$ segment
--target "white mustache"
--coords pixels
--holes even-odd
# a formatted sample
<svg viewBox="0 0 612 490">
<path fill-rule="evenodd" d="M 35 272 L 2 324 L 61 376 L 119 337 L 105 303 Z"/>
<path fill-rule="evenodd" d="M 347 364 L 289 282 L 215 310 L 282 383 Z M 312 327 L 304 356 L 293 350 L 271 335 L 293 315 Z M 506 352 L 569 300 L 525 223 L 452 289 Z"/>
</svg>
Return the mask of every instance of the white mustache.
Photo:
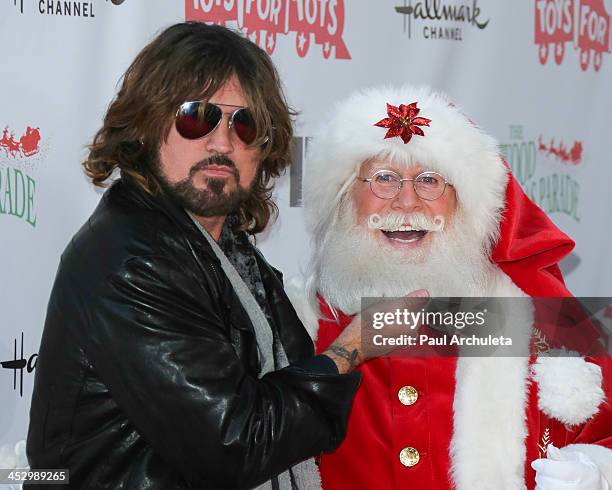
<svg viewBox="0 0 612 490">
<path fill-rule="evenodd" d="M 429 217 L 422 213 L 413 213 L 409 214 L 399 213 L 390 213 L 383 215 L 374 213 L 369 216 L 367 221 L 369 229 L 388 230 L 396 230 L 408 227 L 413 230 L 428 231 L 443 231 L 446 219 L 441 215 L 437 215 L 433 217 Z"/>
</svg>

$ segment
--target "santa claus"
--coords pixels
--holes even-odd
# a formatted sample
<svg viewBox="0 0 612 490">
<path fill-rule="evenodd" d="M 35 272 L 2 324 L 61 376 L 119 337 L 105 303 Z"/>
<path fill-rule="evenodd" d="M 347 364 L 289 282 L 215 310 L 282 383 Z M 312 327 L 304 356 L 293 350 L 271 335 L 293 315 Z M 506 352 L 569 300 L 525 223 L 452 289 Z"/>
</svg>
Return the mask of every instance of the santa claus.
<svg viewBox="0 0 612 490">
<path fill-rule="evenodd" d="M 569 297 L 557 264 L 574 246 L 524 194 L 501 158 L 496 141 L 472 123 L 459 108 L 428 88 L 402 87 L 364 90 L 339 103 L 310 145 L 305 175 L 304 210 L 315 248 L 304 286 L 308 300 L 295 302 L 315 341 L 319 352 L 323 352 L 359 311 L 364 296 L 402 296 L 411 291 L 426 289 L 430 296 Z M 320 469 L 324 489 L 513 489 L 607 489 L 612 480 L 612 414 L 609 397 L 612 387 L 607 358 L 528 356 L 515 357 L 382 357 L 361 364 L 362 382 L 351 413 L 346 438 L 337 451 L 320 457 Z M 523 323 L 533 322 L 528 315 Z"/>
</svg>

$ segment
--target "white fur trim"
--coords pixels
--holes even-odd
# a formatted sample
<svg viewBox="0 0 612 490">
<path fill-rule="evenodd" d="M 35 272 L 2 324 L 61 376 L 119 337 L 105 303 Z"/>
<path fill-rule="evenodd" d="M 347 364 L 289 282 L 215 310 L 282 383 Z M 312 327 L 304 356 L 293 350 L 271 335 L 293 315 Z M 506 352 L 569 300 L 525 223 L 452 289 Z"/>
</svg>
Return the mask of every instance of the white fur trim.
<svg viewBox="0 0 612 490">
<path fill-rule="evenodd" d="M 607 448 L 596 444 L 576 444 L 567 446 L 564 449 L 571 451 L 578 451 L 582 452 L 592 459 L 597 465 L 600 471 L 611 487 L 612 485 L 612 449 Z"/>
<path fill-rule="evenodd" d="M 417 163 L 443 174 L 455 188 L 460 206 L 474 224 L 474 231 L 484 244 L 493 241 L 497 234 L 500 214 L 505 202 L 505 191 L 508 175 L 500 157 L 497 142 L 478 128 L 456 107 L 451 105 L 448 99 L 426 87 L 417 88 L 407 85 L 395 88 L 385 87 L 361 91 L 338 103 L 327 122 L 320 127 L 309 146 L 304 179 L 304 210 L 307 224 L 312 231 L 330 220 L 344 191 L 348 189 L 362 162 L 377 155 L 388 155 L 400 163 Z M 373 125 L 387 116 L 386 107 L 387 101 L 393 105 L 408 104 L 416 101 L 421 111 L 419 116 L 431 119 L 430 127 L 423 127 L 425 137 L 415 135 L 407 145 L 399 138 L 383 139 L 387 130 Z"/>
<path fill-rule="evenodd" d="M 285 282 L 285 291 L 291 302 L 297 314 L 313 341 L 316 343 L 319 325 L 318 320 L 319 315 L 313 309 L 307 298 L 307 293 L 303 277 L 299 276 L 296 276 Z"/>
<path fill-rule="evenodd" d="M 529 358 L 525 356 L 494 358 L 460 357 L 457 362 L 454 404 L 454 429 L 450 448 L 452 478 L 458 490 L 490 490 L 507 489 L 517 490 L 525 488 L 524 468 L 526 459 L 525 442 L 527 431 L 525 420 L 525 409 L 528 397 Z M 527 350 L 529 335 L 533 321 L 533 309 L 524 308 L 522 303 L 519 309 L 503 316 L 511 321 L 514 330 L 522 330 L 523 336 L 517 335 L 515 339 L 523 339 Z M 524 293 L 518 289 L 506 275 L 497 269 L 492 279 L 491 296 L 504 297 L 525 297 Z"/>
<path fill-rule="evenodd" d="M 525 489 L 524 476 L 526 426 L 524 412 L 527 396 L 528 358 L 477 358 L 463 357 L 458 359 L 456 374 L 456 389 L 454 401 L 454 429 L 450 450 L 452 461 L 451 467 L 452 475 L 457 490 L 470 490 Z"/>
<path fill-rule="evenodd" d="M 579 357 L 539 357 L 532 367 L 534 379 L 538 385 L 538 406 L 540 410 L 550 417 L 556 419 L 569 426 L 582 424 L 597 413 L 599 407 L 606 398 L 602 386 L 602 372 L 600 367 Z"/>
</svg>

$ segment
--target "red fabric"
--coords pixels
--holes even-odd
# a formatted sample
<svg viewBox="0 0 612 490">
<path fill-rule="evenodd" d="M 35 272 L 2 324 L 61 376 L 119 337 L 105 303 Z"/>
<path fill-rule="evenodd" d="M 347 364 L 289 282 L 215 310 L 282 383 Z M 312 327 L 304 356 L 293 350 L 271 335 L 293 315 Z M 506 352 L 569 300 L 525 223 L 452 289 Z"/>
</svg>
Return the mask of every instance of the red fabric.
<svg viewBox="0 0 612 490">
<path fill-rule="evenodd" d="M 500 237 L 492 253 L 492 260 L 523 292 L 532 297 L 573 298 L 565 284 L 558 263 L 571 252 L 575 244 L 568 236 L 561 232 L 542 210 L 529 199 L 510 172 L 506 190 L 506 203 L 500 226 Z M 544 302 L 536 302 L 535 326 L 545 334 L 553 348 L 564 347 L 583 355 L 596 356 L 605 355 L 606 349 L 601 343 L 602 335 L 600 329 L 587 318 L 578 302 L 569 300 Z"/>
<path fill-rule="evenodd" d="M 556 227 L 543 211 L 527 197 L 513 175 L 510 172 L 506 192 L 506 203 L 500 226 L 500 238 L 492 253 L 492 259 L 513 282 L 528 295 L 534 297 L 568 297 L 572 295 L 566 287 L 558 265 L 559 261 L 569 254 L 574 247 L 574 242 Z"/>
<path fill-rule="evenodd" d="M 449 472 L 451 467 L 449 447 L 453 431 L 453 404 L 455 392 L 456 357 L 438 358 L 381 358 L 369 360 L 356 369 L 362 373 L 362 382 L 354 401 L 345 439 L 334 453 L 320 455 L 319 466 L 324 490 L 341 490 L 352 488 L 360 490 L 409 488 L 433 490 L 454 490 Z M 595 416 L 583 425 L 568 427 L 542 413 L 538 407 L 537 384 L 531 382 L 528 386 L 528 399 L 525 411 L 527 434 L 525 441 L 525 480 L 527 490 L 533 490 L 535 486 L 535 473 L 529 463 L 543 456 L 541 448 L 551 443 L 558 447 L 574 444 L 598 444 L 612 449 L 612 435 L 610 431 L 612 416 L 612 405 L 607 399 Z M 339 311 L 337 321 L 326 302 L 320 299 L 319 305 L 324 319 L 320 320 L 316 347 L 317 353 L 323 352 L 353 319 Z M 612 393 L 612 375 L 609 357 L 586 359 L 602 367 L 605 394 Z M 419 449 L 420 461 L 416 466 L 407 469 L 399 461 L 399 451 L 408 446 Z M 413 405 L 405 406 L 400 403 L 397 394 L 400 388 L 407 385 L 413 386 L 420 396 Z"/>
<path fill-rule="evenodd" d="M 527 437 L 525 442 L 526 452 L 525 477 L 528 484 L 528 489 L 532 490 L 535 479 L 535 472 L 529 463 L 538 458 L 545 457 L 541 449 L 548 441 L 559 448 L 572 444 L 597 444 L 612 449 L 612 405 L 610 399 L 610 393 L 612 393 L 612 366 L 609 355 L 595 358 L 586 358 L 587 361 L 596 364 L 602 369 L 603 381 L 602 389 L 606 395 L 606 399 L 594 416 L 584 424 L 569 427 L 557 420 L 549 417 L 539 410 L 537 384 L 531 382 L 526 413 Z M 548 435 L 549 441 L 544 440 Z"/>
<path fill-rule="evenodd" d="M 344 490 L 348 488 L 365 490 L 403 488 L 448 490 L 452 489 L 448 472 L 450 467 L 449 442 L 452 434 L 455 358 L 386 358 L 371 359 L 357 368 L 362 374 L 362 381 L 351 410 L 346 437 L 335 453 L 321 455 L 319 468 L 325 490 Z M 337 322 L 325 302 L 320 302 L 322 315 L 330 320 L 320 320 L 316 346 L 317 352 L 323 352 L 350 322 L 352 318 L 340 313 Z M 406 447 L 417 448 L 421 457 L 419 463 L 411 468 L 403 466 L 399 460 L 399 452 Z M 398 400 L 398 391 L 404 386 L 413 386 L 420 396 L 413 405 L 405 406 Z"/>
</svg>

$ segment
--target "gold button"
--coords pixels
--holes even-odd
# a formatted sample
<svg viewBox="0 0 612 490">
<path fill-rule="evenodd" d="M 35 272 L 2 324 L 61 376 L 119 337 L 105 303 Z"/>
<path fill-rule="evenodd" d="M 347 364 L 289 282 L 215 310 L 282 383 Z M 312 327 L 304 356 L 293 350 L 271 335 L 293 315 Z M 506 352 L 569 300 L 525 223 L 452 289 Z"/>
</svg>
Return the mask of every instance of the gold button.
<svg viewBox="0 0 612 490">
<path fill-rule="evenodd" d="M 414 404 L 417 400 L 419 395 L 417 391 L 414 387 L 410 386 L 403 386 L 398 392 L 398 397 L 400 402 L 404 405 L 408 406 Z"/>
<path fill-rule="evenodd" d="M 400 461 L 403 465 L 407 467 L 412 467 L 419 463 L 420 457 L 419 452 L 414 448 L 410 447 L 406 447 L 400 452 L 399 457 Z"/>
</svg>

